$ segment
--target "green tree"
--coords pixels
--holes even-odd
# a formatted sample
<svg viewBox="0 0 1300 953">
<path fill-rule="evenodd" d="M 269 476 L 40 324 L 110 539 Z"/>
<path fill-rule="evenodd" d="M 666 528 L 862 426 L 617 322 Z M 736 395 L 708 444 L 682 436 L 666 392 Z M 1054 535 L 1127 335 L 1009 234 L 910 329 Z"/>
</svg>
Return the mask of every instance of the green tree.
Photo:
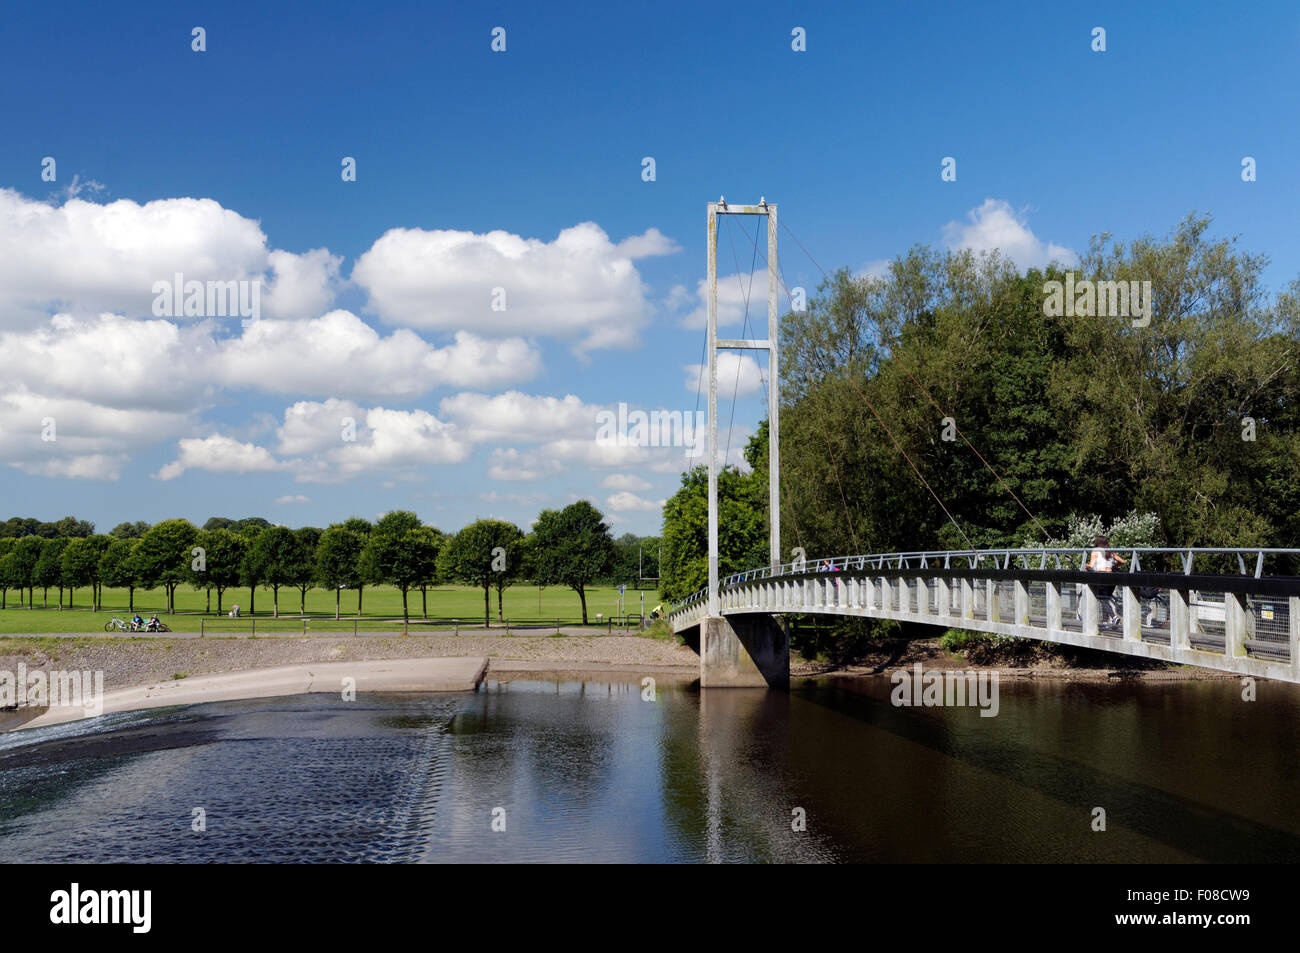
<svg viewBox="0 0 1300 953">
<path fill-rule="evenodd" d="M 18 539 L 8 558 L 12 558 L 10 579 L 15 588 L 27 588 L 27 608 L 34 608 L 33 591 L 36 584 L 35 578 L 36 566 L 41 557 L 44 541 L 41 537 L 30 535 Z"/>
<path fill-rule="evenodd" d="M 69 608 L 73 606 L 73 592 L 76 587 L 88 586 L 92 588 L 92 610 L 98 610 L 100 606 L 99 592 L 100 580 L 99 562 L 113 539 L 107 535 L 93 535 L 88 537 L 80 537 L 72 539 L 64 550 L 61 559 L 62 575 L 69 588 Z"/>
<path fill-rule="evenodd" d="M 135 522 L 123 522 L 118 524 L 111 530 L 109 535 L 116 539 L 137 539 L 142 537 L 147 533 L 151 525 L 143 521 L 137 521 Z"/>
<path fill-rule="evenodd" d="M 360 558 L 366 542 L 366 535 L 340 524 L 331 526 L 322 533 L 316 552 L 316 575 L 321 585 L 325 588 L 334 590 L 336 594 L 336 619 L 340 618 L 341 589 L 355 587 L 358 594 L 357 614 L 359 618 L 362 608 L 361 600 L 364 581 L 360 568 Z"/>
<path fill-rule="evenodd" d="M 433 574 L 438 552 L 436 540 L 419 525 L 399 535 L 375 529 L 367 541 L 361 555 L 360 566 L 363 576 L 372 583 L 388 583 L 398 588 L 402 595 L 404 624 L 409 622 L 408 592 Z"/>
<path fill-rule="evenodd" d="M 7 593 L 9 589 L 14 587 L 12 561 L 10 557 L 18 539 L 11 537 L 0 537 L 0 610 L 7 608 Z"/>
<path fill-rule="evenodd" d="M 273 595 L 273 617 L 278 618 L 278 589 L 284 586 L 295 584 L 298 561 L 298 543 L 292 530 L 282 526 L 271 526 L 261 531 L 251 545 L 248 557 L 245 561 L 245 580 L 253 579 L 271 588 Z"/>
<path fill-rule="evenodd" d="M 241 584 L 244 560 L 248 552 L 249 544 L 246 538 L 228 528 L 199 530 L 196 545 L 204 550 L 203 569 L 192 573 L 193 581 L 197 588 L 211 588 L 217 595 L 217 615 L 223 614 L 223 595 L 225 591 Z"/>
<path fill-rule="evenodd" d="M 57 586 L 59 593 L 58 609 L 63 609 L 63 590 L 66 583 L 63 575 L 62 555 L 69 542 L 67 537 L 55 537 L 43 541 L 40 556 L 35 566 L 34 577 L 35 584 L 43 589 L 43 605 L 48 608 L 48 588 Z"/>
<path fill-rule="evenodd" d="M 601 513 L 588 501 L 580 500 L 560 510 L 543 510 L 533 528 L 534 546 L 532 560 L 538 578 L 548 584 L 559 584 L 567 586 L 578 594 L 581 602 L 583 623 L 587 624 L 586 588 L 607 573 L 615 553 L 612 537 Z"/>
<path fill-rule="evenodd" d="M 303 527 L 294 531 L 295 546 L 290 567 L 290 581 L 300 592 L 300 613 L 305 615 L 305 596 L 307 591 L 317 583 L 316 560 L 316 552 L 323 531 L 317 527 Z"/>
<path fill-rule="evenodd" d="M 116 538 L 105 550 L 100 559 L 99 572 L 102 584 L 111 588 L 127 588 L 129 601 L 128 610 L 134 612 L 134 593 L 137 583 L 134 555 L 138 540 L 134 538 Z"/>
<path fill-rule="evenodd" d="M 490 625 L 490 594 L 493 587 L 502 584 L 498 577 L 501 573 L 517 578 L 517 565 L 521 559 L 520 544 L 524 535 L 516 525 L 496 519 L 479 519 L 445 540 L 439 554 L 437 570 L 440 577 L 482 587 L 484 595 L 485 629 Z"/>
<path fill-rule="evenodd" d="M 147 589 L 162 584 L 166 593 L 166 611 L 174 613 L 174 594 L 177 587 L 191 578 L 192 551 L 199 532 L 187 519 L 167 519 L 153 526 L 139 541 L 133 555 L 134 566 L 138 584 Z"/>
</svg>

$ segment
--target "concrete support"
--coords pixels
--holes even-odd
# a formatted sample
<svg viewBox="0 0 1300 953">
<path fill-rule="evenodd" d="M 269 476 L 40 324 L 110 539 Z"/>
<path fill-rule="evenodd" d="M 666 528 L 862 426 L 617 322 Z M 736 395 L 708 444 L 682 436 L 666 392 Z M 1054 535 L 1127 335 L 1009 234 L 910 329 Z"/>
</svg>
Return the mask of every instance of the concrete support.
<svg viewBox="0 0 1300 953">
<path fill-rule="evenodd" d="M 985 585 L 986 617 L 987 621 L 994 622 L 1001 621 L 997 595 L 997 582 L 992 579 L 987 579 Z"/>
<path fill-rule="evenodd" d="M 1014 587 L 1015 624 L 1021 626 L 1029 626 L 1030 612 L 1030 601 L 1028 585 L 1019 580 L 1015 580 Z"/>
<path fill-rule="evenodd" d="M 1225 629 L 1225 656 L 1244 656 L 1248 654 L 1245 644 L 1248 634 L 1248 615 L 1245 596 L 1237 593 L 1224 593 Z"/>
<path fill-rule="evenodd" d="M 1169 609 L 1170 643 L 1172 648 L 1178 651 L 1187 651 L 1191 649 L 1190 637 L 1191 633 L 1191 621 L 1189 607 L 1189 594 L 1187 590 L 1180 590 L 1168 589 Z"/>
<path fill-rule="evenodd" d="M 936 581 L 937 590 L 936 594 L 938 605 L 938 611 L 939 617 L 943 620 L 950 620 L 952 616 L 951 611 L 951 593 L 949 579 L 947 576 L 939 576 Z"/>
<path fill-rule="evenodd" d="M 1046 613 L 1045 626 L 1049 632 L 1056 632 L 1062 630 L 1062 613 L 1061 584 L 1056 582 L 1047 582 L 1046 587 Z"/>
<path fill-rule="evenodd" d="M 974 590 L 972 582 L 968 579 L 963 578 L 959 580 L 960 590 L 960 619 L 974 619 Z"/>
<path fill-rule="evenodd" d="M 700 688 L 735 687 L 789 688 L 789 639 L 784 621 L 778 617 L 760 614 L 745 614 L 725 617 L 707 617 L 702 620 L 700 632 Z"/>
<path fill-rule="evenodd" d="M 1137 591 L 1132 587 L 1124 586 L 1120 588 L 1122 595 L 1122 609 L 1123 637 L 1126 641 L 1135 642 L 1141 642 L 1141 603 Z"/>
<path fill-rule="evenodd" d="M 916 589 L 916 603 L 915 610 L 918 615 L 925 616 L 929 614 L 930 593 L 926 579 L 918 576 L 915 581 Z"/>
<path fill-rule="evenodd" d="M 1289 597 L 1288 605 L 1289 609 L 1289 635 L 1290 657 L 1292 668 L 1295 675 L 1296 681 L 1300 681 L 1300 597 Z"/>
<path fill-rule="evenodd" d="M 1094 591 L 1093 586 L 1089 584 L 1083 586 L 1083 634 L 1094 637 L 1098 635 L 1099 609 L 1098 599 Z"/>
</svg>

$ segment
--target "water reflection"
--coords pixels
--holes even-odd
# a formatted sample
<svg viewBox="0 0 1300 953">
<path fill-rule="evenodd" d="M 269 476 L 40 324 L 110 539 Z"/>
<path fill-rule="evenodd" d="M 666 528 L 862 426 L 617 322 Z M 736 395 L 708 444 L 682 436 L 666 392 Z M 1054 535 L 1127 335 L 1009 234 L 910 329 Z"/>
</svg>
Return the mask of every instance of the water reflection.
<svg viewBox="0 0 1300 953">
<path fill-rule="evenodd" d="M 703 691 L 661 683 L 650 701 L 632 676 L 625 681 L 492 681 L 472 695 L 366 695 L 351 704 L 325 695 L 216 704 L 115 716 L 77 727 L 59 726 L 0 737 L 0 858 L 9 861 L 638 861 L 642 862 L 1001 861 L 1300 861 L 1300 817 L 1291 795 L 1300 779 L 1300 696 L 1294 687 L 1261 682 L 1259 702 L 1244 703 L 1237 682 L 1092 684 L 1004 682 L 998 717 L 982 719 L 976 709 L 898 708 L 889 703 L 889 682 L 808 683 L 786 693 L 738 689 Z M 192 808 L 206 810 L 207 831 L 191 830 Z M 1106 832 L 1091 827 L 1095 807 L 1106 810 Z"/>
</svg>

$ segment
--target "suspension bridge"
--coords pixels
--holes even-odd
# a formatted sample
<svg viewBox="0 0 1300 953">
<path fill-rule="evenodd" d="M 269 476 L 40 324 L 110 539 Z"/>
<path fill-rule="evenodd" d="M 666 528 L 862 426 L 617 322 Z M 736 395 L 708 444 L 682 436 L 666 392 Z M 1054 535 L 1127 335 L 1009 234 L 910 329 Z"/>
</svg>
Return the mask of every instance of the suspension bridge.
<svg viewBox="0 0 1300 953">
<path fill-rule="evenodd" d="M 1091 549 L 1015 549 L 909 552 L 781 561 L 777 286 L 784 286 L 777 259 L 777 206 L 762 200 L 756 205 L 728 205 L 724 199 L 708 203 L 707 231 L 708 249 L 708 585 L 667 609 L 671 629 L 699 646 L 701 687 L 786 687 L 789 680 L 789 617 L 796 615 L 887 619 L 1036 640 L 1300 684 L 1300 576 L 1289 574 L 1300 561 L 1300 550 L 1265 548 L 1109 548 L 1128 557 L 1121 570 L 1103 573 L 1087 570 Z M 728 348 L 768 351 L 770 565 L 719 579 L 718 500 L 717 355 Z M 718 338 L 716 247 L 718 216 L 759 215 L 767 218 L 768 339 Z M 966 534 L 861 391 L 857 392 L 963 538 Z M 963 441 L 1034 522 L 1038 520 L 959 429 Z M 933 396 L 904 368 L 925 399 L 941 410 Z M 743 287 L 746 331 L 750 297 Z"/>
</svg>

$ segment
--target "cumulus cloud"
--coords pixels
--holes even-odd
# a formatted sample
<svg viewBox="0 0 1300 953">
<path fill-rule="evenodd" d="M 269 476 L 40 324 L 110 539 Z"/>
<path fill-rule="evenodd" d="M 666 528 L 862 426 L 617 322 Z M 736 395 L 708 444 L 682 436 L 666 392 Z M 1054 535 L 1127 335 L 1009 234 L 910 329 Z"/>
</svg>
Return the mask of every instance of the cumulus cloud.
<svg viewBox="0 0 1300 953">
<path fill-rule="evenodd" d="M 126 199 L 102 205 L 74 198 L 57 207 L 25 197 L 12 189 L 0 189 L 0 320 L 13 327 L 40 320 L 54 310 L 88 313 L 107 311 L 143 315 L 152 314 L 153 284 L 182 272 L 188 280 L 247 280 L 259 277 L 268 264 L 266 237 L 257 223 L 223 207 L 211 199 L 178 198 L 152 201 L 142 205 Z"/>
<path fill-rule="evenodd" d="M 764 378 L 759 364 L 751 355 L 729 351 L 720 351 L 718 357 L 718 382 L 719 400 L 734 393 L 737 398 L 750 396 L 761 391 Z M 687 392 L 708 395 L 707 364 L 688 364 L 683 367 L 686 373 L 684 385 Z"/>
<path fill-rule="evenodd" d="M 201 469 L 213 472 L 240 474 L 271 471 L 283 469 L 284 464 L 276 460 L 265 448 L 220 435 L 215 435 L 205 438 L 185 438 L 178 442 L 179 453 L 177 459 L 163 466 L 155 476 L 164 481 L 177 478 L 188 469 Z"/>
<path fill-rule="evenodd" d="M 1069 248 L 1039 239 L 1028 226 L 1024 216 L 1016 212 L 1008 202 L 987 197 L 982 204 L 968 213 L 966 222 L 949 221 L 943 228 L 944 241 L 951 250 L 969 249 L 977 253 L 997 249 L 1020 268 L 1043 267 L 1053 260 L 1068 264 L 1078 261 L 1078 255 Z"/>
<path fill-rule="evenodd" d="M 656 502 L 644 499 L 630 492 L 625 491 L 613 494 L 607 498 L 606 503 L 609 508 L 615 512 L 636 511 L 649 511 L 661 509 L 665 501 L 661 500 Z"/>
<path fill-rule="evenodd" d="M 651 488 L 651 483 L 632 474 L 612 474 L 602 479 L 601 486 L 607 489 L 633 491 L 641 491 Z"/>
<path fill-rule="evenodd" d="M 340 283 L 340 268 L 343 257 L 333 255 L 324 247 L 299 255 L 280 250 L 272 250 L 268 256 L 268 264 L 274 275 L 262 300 L 265 313 L 271 317 L 292 319 L 316 316 L 326 310 L 333 301 Z"/>
<path fill-rule="evenodd" d="M 747 273 L 718 277 L 717 303 L 719 328 L 743 327 L 747 296 L 750 327 L 758 329 L 753 337 L 766 337 L 768 307 L 766 266 L 760 263 L 752 277 Z M 707 328 L 708 279 L 700 279 L 697 284 L 695 309 L 680 320 L 681 327 L 696 330 Z M 684 304 L 683 297 L 677 287 L 668 297 L 671 302 Z"/>
<path fill-rule="evenodd" d="M 540 370 L 540 354 L 521 338 L 490 341 L 466 331 L 458 332 L 451 346 L 436 348 L 410 330 L 400 329 L 384 338 L 358 317 L 343 309 L 309 320 L 253 322 L 238 337 L 223 341 L 213 354 L 211 377 L 223 385 L 310 396 L 345 393 L 362 400 L 417 396 L 439 386 L 498 386 L 531 378 Z"/>
<path fill-rule="evenodd" d="M 529 239 L 500 230 L 482 234 L 453 230 L 391 229 L 358 259 L 350 278 L 368 292 L 370 306 L 386 322 L 419 328 L 454 329 L 471 324 L 484 334 L 547 334 L 575 340 L 575 351 L 580 354 L 599 348 L 629 348 L 639 345 L 638 331 L 651 314 L 646 290 L 634 262 L 642 257 L 672 253 L 677 247 L 654 229 L 615 244 L 595 222 L 587 222 L 562 230 L 553 242 Z"/>
<path fill-rule="evenodd" d="M 278 497 L 273 501 L 277 504 L 290 504 L 309 503 L 311 499 L 304 495 L 285 495 Z"/>
</svg>

